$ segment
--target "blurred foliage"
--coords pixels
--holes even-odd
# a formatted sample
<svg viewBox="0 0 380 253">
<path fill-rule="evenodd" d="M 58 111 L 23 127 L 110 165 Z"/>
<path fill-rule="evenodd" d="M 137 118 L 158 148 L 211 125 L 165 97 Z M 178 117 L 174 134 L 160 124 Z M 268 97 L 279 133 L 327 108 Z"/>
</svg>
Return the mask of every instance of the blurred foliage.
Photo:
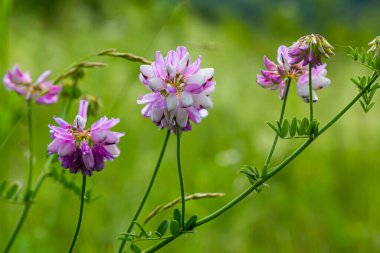
<svg viewBox="0 0 380 253">
<path fill-rule="evenodd" d="M 274 59 L 279 44 L 289 45 L 305 33 L 322 33 L 336 49 L 336 55 L 328 64 L 329 77 L 332 81 L 331 86 L 318 93 L 320 100 L 315 106 L 316 117 L 322 126 L 329 119 L 357 93 L 356 86 L 350 82 L 350 78 L 370 74 L 367 69 L 355 63 L 345 55 L 349 52 L 345 45 L 366 46 L 379 30 L 377 18 L 380 7 L 378 0 L 296 1 L 262 1 L 256 0 L 224 1 L 181 1 L 96 0 L 78 1 L 21 0 L 13 2 L 9 20 L 1 16 L 1 46 L 8 49 L 1 54 L 0 73 L 4 73 L 17 62 L 23 70 L 29 70 L 34 78 L 45 69 L 51 69 L 56 77 L 74 62 L 78 62 L 104 49 L 115 48 L 120 52 L 129 52 L 152 60 L 156 50 L 166 51 L 180 45 L 187 46 L 194 60 L 200 54 L 203 58 L 202 67 L 215 67 L 216 92 L 213 96 L 214 107 L 204 121 L 192 131 L 183 135 L 182 155 L 186 194 L 197 192 L 226 192 L 226 197 L 193 201 L 188 204 L 188 218 L 195 214 L 199 219 L 214 211 L 251 184 L 239 171 L 243 165 L 250 164 L 259 168 L 263 165 L 274 134 L 265 122 L 273 122 L 277 119 L 281 105 L 276 93 L 261 88 L 255 84 L 257 74 L 262 66 L 263 54 Z M 377 104 L 365 115 L 358 104 L 331 129 L 282 172 L 274 178 L 259 196 L 251 196 L 218 220 L 196 229 L 196 233 L 184 236 L 169 245 L 164 252 L 380 252 L 380 175 L 378 157 L 380 150 L 379 118 L 380 109 Z M 89 71 L 79 84 L 83 93 L 102 98 L 103 107 L 98 116 L 120 117 L 121 121 L 115 130 L 126 132 L 120 143 L 121 156 L 87 181 L 94 195 L 103 197 L 85 206 L 85 213 L 76 250 L 80 252 L 115 252 L 119 244 L 118 237 L 126 228 L 143 194 L 166 134 L 140 115 L 141 107 L 134 101 L 147 90 L 138 81 L 139 64 L 111 57 L 89 57 L 95 61 L 107 61 L 108 67 Z M 13 248 L 13 252 L 66 252 L 74 230 L 79 206 L 78 197 L 47 178 Z M 0 123 L 1 157 L 0 181 L 14 182 L 22 188 L 27 174 L 27 131 L 25 119 L 26 102 L 15 94 L 0 88 Z M 141 215 L 141 219 L 157 206 L 179 197 L 175 153 L 175 138 L 171 138 L 161 169 L 149 200 Z M 60 114 L 62 103 L 48 107 L 34 105 L 34 132 L 36 136 L 35 181 L 46 159 L 46 147 L 50 140 L 47 125 L 53 122 L 52 116 Z M 0 250 L 4 245 L 20 215 L 21 207 L 0 201 Z M 308 106 L 295 95 L 295 88 L 291 87 L 286 117 L 300 119 L 307 115 Z M 303 140 L 282 140 L 274 157 L 274 165 L 298 146 Z M 154 231 L 164 219 L 171 219 L 170 213 L 161 212 L 145 228 Z M 66 180 L 80 182 L 80 176 L 68 175 Z M 69 122 L 76 114 L 75 102 L 68 117 Z M 150 244 L 142 241 L 138 246 L 143 248 Z M 12 2 L 2 0 L 2 7 Z"/>
</svg>

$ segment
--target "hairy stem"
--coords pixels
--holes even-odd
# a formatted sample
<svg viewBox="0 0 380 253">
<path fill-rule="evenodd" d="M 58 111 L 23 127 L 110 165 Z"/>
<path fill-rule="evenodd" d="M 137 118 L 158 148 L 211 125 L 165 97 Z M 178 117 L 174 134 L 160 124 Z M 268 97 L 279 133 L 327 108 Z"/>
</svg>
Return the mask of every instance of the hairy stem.
<svg viewBox="0 0 380 253">
<path fill-rule="evenodd" d="M 165 152 L 168 140 L 170 135 L 170 131 L 168 130 L 166 134 L 166 136 L 157 162 L 151 178 L 149 183 L 142 200 L 130 224 L 127 230 L 127 234 L 131 232 L 133 227 L 139 216 L 147 199 L 152 187 L 158 172 L 163 157 Z M 126 243 L 126 241 L 123 241 L 120 246 L 119 249 L 119 253 L 122 253 Z"/>
<path fill-rule="evenodd" d="M 84 203 L 85 194 L 86 182 L 86 177 L 87 176 L 83 175 L 82 185 L 81 200 L 79 214 L 78 221 L 74 236 L 69 250 L 69 253 L 72 253 L 77 239 L 81 224 L 82 220 Z"/>
</svg>

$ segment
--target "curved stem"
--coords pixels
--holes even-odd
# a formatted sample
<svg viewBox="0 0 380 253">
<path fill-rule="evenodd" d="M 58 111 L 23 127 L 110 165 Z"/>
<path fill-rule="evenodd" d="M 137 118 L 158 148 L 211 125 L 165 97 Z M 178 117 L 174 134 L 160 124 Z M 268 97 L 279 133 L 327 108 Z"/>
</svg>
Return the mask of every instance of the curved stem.
<svg viewBox="0 0 380 253">
<path fill-rule="evenodd" d="M 34 152 L 33 147 L 33 142 L 32 123 L 32 102 L 30 98 L 27 102 L 27 106 L 28 110 L 27 109 L 28 127 L 29 147 L 29 174 L 28 178 L 26 191 L 25 196 L 25 201 L 29 201 L 29 199 L 31 195 L 31 188 L 33 173 L 33 156 Z"/>
<path fill-rule="evenodd" d="M 261 178 L 255 183 L 248 188 L 242 193 L 225 205 L 213 213 L 201 219 L 196 223 L 195 227 L 200 226 L 216 218 L 237 204 L 252 192 L 272 177 L 279 172 L 288 164 L 299 155 L 317 138 L 324 132 L 328 129 L 350 109 L 363 95 L 371 86 L 379 76 L 380 74 L 376 72 L 372 76 L 370 80 L 364 89 L 347 104 L 342 110 L 321 129 L 318 134 L 315 138 L 311 138 L 306 141 L 298 148 L 291 154 L 279 164 L 271 169 L 266 176 Z M 158 250 L 175 239 L 183 233 L 181 231 L 179 234 L 163 241 L 144 251 L 145 253 L 149 253 L 154 252 Z"/>
<path fill-rule="evenodd" d="M 314 104 L 313 100 L 312 87 L 312 65 L 310 61 L 309 64 L 309 74 L 308 72 L 309 76 L 309 97 L 310 113 L 310 122 L 314 121 L 313 120 L 313 102 Z"/>
<path fill-rule="evenodd" d="M 138 218 L 141 211 L 147 199 L 154 182 L 157 174 L 160 167 L 161 162 L 165 152 L 168 141 L 170 135 L 170 131 L 168 130 L 162 147 L 161 150 L 160 154 L 151 178 L 149 183 L 142 200 L 130 224 L 127 230 L 127 233 L 130 233 L 135 223 L 134 223 Z M 123 241 L 120 246 L 119 249 L 119 253 L 122 253 L 126 243 L 126 241 Z"/>
<path fill-rule="evenodd" d="M 290 89 L 291 79 L 288 79 L 286 82 L 285 93 L 280 115 L 279 120 L 280 125 L 282 125 L 282 123 L 284 116 L 286 105 L 288 94 Z M 267 169 L 269 165 L 271 160 L 274 153 L 275 148 L 277 144 L 278 138 L 279 138 L 278 134 L 276 134 L 269 153 L 268 154 L 268 155 L 263 168 L 263 174 L 265 174 L 267 173 Z"/>
<path fill-rule="evenodd" d="M 69 253 L 73 252 L 74 247 L 77 239 L 81 224 L 83 212 L 84 202 L 85 193 L 86 183 L 86 177 L 87 176 L 83 175 L 82 186 L 81 200 L 79 214 L 78 221 L 75 233 L 69 250 Z"/>
<path fill-rule="evenodd" d="M 177 163 L 179 179 L 180 184 L 181 196 L 181 204 L 182 208 L 181 217 L 181 222 L 180 226 L 183 230 L 185 227 L 185 207 L 186 203 L 185 198 L 184 186 L 182 173 L 180 157 L 180 137 L 181 133 L 178 123 L 176 126 L 177 144 Z"/>
</svg>

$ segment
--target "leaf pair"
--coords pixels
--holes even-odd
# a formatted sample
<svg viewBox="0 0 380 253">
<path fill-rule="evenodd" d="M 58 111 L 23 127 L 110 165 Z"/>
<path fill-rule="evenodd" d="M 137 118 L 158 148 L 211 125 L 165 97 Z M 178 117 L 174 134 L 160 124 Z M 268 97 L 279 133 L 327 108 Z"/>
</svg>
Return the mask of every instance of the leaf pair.
<svg viewBox="0 0 380 253">
<path fill-rule="evenodd" d="M 372 108 L 374 106 L 375 102 L 373 102 L 373 98 L 378 88 L 379 89 L 380 88 L 380 84 L 378 83 L 377 83 L 373 85 L 368 89 L 366 91 L 362 96 L 359 101 L 361 106 L 365 113 L 369 112 Z M 351 78 L 351 81 L 356 85 L 360 93 L 371 81 L 371 77 L 367 76 L 360 77 L 360 76 L 356 78 L 358 79 Z"/>
<path fill-rule="evenodd" d="M 248 165 L 247 165 L 242 169 L 239 171 L 246 176 L 251 184 L 255 184 L 259 181 L 261 177 L 256 167 L 252 167 Z M 267 186 L 266 184 L 262 184 L 254 190 L 258 193 L 262 191 L 265 186 Z"/>
<path fill-rule="evenodd" d="M 0 184 L 0 198 L 1 200 L 16 201 L 22 199 L 22 196 L 19 185 L 17 183 L 9 184 L 8 183 L 6 180 L 3 180 Z"/>
<path fill-rule="evenodd" d="M 288 139 L 295 138 L 303 138 L 316 137 L 318 134 L 318 129 L 319 123 L 315 120 L 314 120 L 310 122 L 308 118 L 304 117 L 302 120 L 298 120 L 295 116 L 290 122 L 286 119 L 281 123 L 277 120 L 275 125 L 269 122 L 267 122 L 268 126 L 272 128 L 279 137 Z"/>
<path fill-rule="evenodd" d="M 355 61 L 375 71 L 380 71 L 380 57 L 375 55 L 371 52 L 369 52 L 362 48 L 360 48 L 362 49 L 349 47 L 350 51 L 350 52 L 349 56 Z"/>
</svg>

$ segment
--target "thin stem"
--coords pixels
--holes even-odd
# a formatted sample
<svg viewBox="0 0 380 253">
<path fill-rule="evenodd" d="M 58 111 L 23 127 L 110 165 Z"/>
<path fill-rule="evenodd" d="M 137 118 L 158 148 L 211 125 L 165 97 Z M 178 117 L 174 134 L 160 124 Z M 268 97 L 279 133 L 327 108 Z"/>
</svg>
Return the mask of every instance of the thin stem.
<svg viewBox="0 0 380 253">
<path fill-rule="evenodd" d="M 313 120 L 313 102 L 314 104 L 313 100 L 312 87 L 312 65 L 310 61 L 309 64 L 309 74 L 308 72 L 309 76 L 309 97 L 310 113 L 310 122 L 314 121 Z"/>
<path fill-rule="evenodd" d="M 32 102 L 30 98 L 27 102 L 27 106 L 28 110 L 27 109 L 28 127 L 29 147 L 29 174 L 27 184 L 26 192 L 25 197 L 25 201 L 29 201 L 29 200 L 31 193 L 31 188 L 33 173 L 33 156 L 34 152 L 33 147 L 33 142 L 32 123 Z"/>
<path fill-rule="evenodd" d="M 177 144 L 177 163 L 179 179 L 180 184 L 181 196 L 181 203 L 182 209 L 181 222 L 180 226 L 183 230 L 185 227 L 185 207 L 186 203 L 185 198 L 184 185 L 182 173 L 180 157 L 180 133 L 181 135 L 180 129 L 178 123 L 176 126 Z"/>
<path fill-rule="evenodd" d="M 288 94 L 290 89 L 291 79 L 288 79 L 286 82 L 285 92 L 280 115 L 279 120 L 280 125 L 282 125 L 282 123 L 284 116 Z M 278 134 L 275 134 L 275 137 L 273 141 L 272 146 L 265 162 L 263 169 L 263 173 L 265 174 L 272 158 L 279 137 Z"/>
<path fill-rule="evenodd" d="M 8 253 L 10 250 L 25 220 L 30 209 L 31 205 L 31 203 L 30 202 L 26 202 L 26 205 L 19 220 L 13 233 L 4 250 L 3 253 Z"/>
<path fill-rule="evenodd" d="M 75 233 L 69 250 L 69 253 L 73 252 L 74 247 L 77 239 L 81 224 L 83 212 L 84 202 L 85 193 L 86 183 L 86 177 L 87 176 L 83 175 L 82 185 L 81 200 L 79 214 L 78 221 Z"/>
<path fill-rule="evenodd" d="M 73 85 L 71 89 L 71 94 L 66 105 L 66 106 L 63 107 L 62 117 L 64 120 L 67 116 L 67 114 L 70 110 L 74 96 L 75 96 L 75 92 L 77 88 L 77 79 L 73 79 Z"/>
<path fill-rule="evenodd" d="M 376 80 L 380 74 L 376 72 L 372 76 L 370 80 L 364 89 L 352 100 L 331 120 L 320 130 L 318 134 L 315 138 L 311 138 L 306 141 L 298 148 L 291 154 L 279 164 L 271 169 L 266 176 L 261 178 L 242 193 L 225 205 L 213 213 L 201 219 L 196 223 L 195 227 L 200 226 L 216 218 L 237 204 L 252 192 L 272 177 L 279 172 L 288 164 L 299 155 L 318 137 L 328 129 L 350 109 L 363 95 L 371 86 Z M 144 253 L 148 253 L 154 252 L 158 250 L 175 239 L 183 233 L 181 231 L 179 234 L 163 241 L 144 251 Z"/>
<path fill-rule="evenodd" d="M 152 187 L 159 169 L 160 167 L 161 162 L 165 152 L 169 137 L 170 137 L 170 131 L 168 130 L 162 147 L 161 150 L 160 154 L 151 178 L 142 200 L 130 224 L 127 230 L 127 233 L 130 233 L 135 223 L 134 223 L 138 218 L 147 199 Z M 120 246 L 119 249 L 119 253 L 122 253 L 126 243 L 126 241 L 123 241 Z"/>
</svg>

